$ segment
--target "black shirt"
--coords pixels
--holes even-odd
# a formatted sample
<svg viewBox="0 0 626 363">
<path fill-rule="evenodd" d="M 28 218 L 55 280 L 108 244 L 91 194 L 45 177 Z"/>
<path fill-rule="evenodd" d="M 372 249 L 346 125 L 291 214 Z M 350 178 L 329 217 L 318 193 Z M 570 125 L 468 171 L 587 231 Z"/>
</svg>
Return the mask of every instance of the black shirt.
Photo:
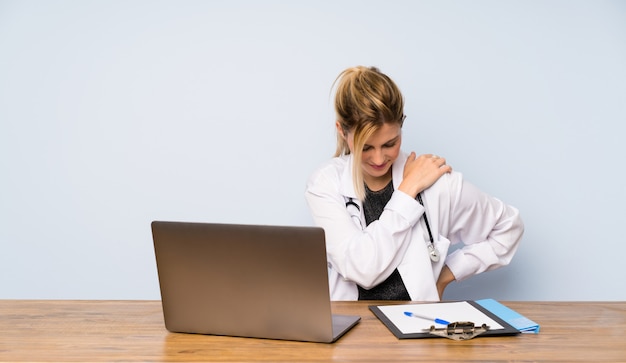
<svg viewBox="0 0 626 363">
<path fill-rule="evenodd" d="M 358 300 L 410 300 L 409 294 L 397 269 L 395 269 L 391 275 L 383 282 L 369 290 L 363 288 L 357 285 L 359 294 Z M 386 205 L 389 201 L 394 191 L 393 183 L 391 180 L 386 187 L 379 191 L 372 191 L 365 185 L 366 197 L 363 206 L 367 226 L 374 221 L 378 220 Z"/>
</svg>

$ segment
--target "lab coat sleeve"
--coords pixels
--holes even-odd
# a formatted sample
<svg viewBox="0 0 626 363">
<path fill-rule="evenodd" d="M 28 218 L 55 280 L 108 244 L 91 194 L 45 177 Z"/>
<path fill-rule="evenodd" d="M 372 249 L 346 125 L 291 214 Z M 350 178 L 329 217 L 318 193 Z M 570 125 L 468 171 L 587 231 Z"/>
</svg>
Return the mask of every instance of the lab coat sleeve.
<svg viewBox="0 0 626 363">
<path fill-rule="evenodd" d="M 397 267 L 402 260 L 410 241 L 411 228 L 419 219 L 424 211 L 423 207 L 407 194 L 396 190 L 379 219 L 362 230 L 352 219 L 346 208 L 344 197 L 339 192 L 338 177 L 327 172 L 318 172 L 309 179 L 305 193 L 306 199 L 316 225 L 322 227 L 325 231 L 328 259 L 331 266 L 345 279 L 356 283 L 365 288 L 370 288 L 385 280 Z"/>
<path fill-rule="evenodd" d="M 498 199 L 488 195 L 457 175 L 458 178 L 449 178 L 452 195 L 448 218 L 450 222 L 448 235 L 452 243 L 462 242 L 465 246 L 455 251 L 447 257 L 446 263 L 458 281 L 462 280 L 471 276 L 509 264 L 518 247 L 524 230 L 524 226 L 517 209 L 507 205 Z"/>
</svg>

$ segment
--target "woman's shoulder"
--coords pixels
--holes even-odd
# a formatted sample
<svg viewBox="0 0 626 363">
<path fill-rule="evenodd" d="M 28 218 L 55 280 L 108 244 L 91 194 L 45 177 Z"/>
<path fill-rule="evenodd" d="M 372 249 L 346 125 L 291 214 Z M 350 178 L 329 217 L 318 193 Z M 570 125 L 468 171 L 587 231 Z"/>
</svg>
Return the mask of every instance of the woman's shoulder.
<svg viewBox="0 0 626 363">
<path fill-rule="evenodd" d="M 430 187 L 423 192 L 428 196 L 438 196 L 439 199 L 443 195 L 451 196 L 456 195 L 461 191 L 463 184 L 463 174 L 454 170 L 449 173 L 443 175 Z"/>
<path fill-rule="evenodd" d="M 322 174 L 327 175 L 335 175 L 333 174 L 341 175 L 348 166 L 349 160 L 349 155 L 343 155 L 338 157 L 334 157 L 330 159 L 325 161 L 316 168 L 311 175 L 313 176 Z"/>
<path fill-rule="evenodd" d="M 459 171 L 452 170 L 452 171 L 443 175 L 440 179 L 441 182 L 449 185 L 452 184 L 457 184 L 463 181 L 463 174 Z"/>
<path fill-rule="evenodd" d="M 324 162 L 315 169 L 311 174 L 308 179 L 308 185 L 316 184 L 323 180 L 327 183 L 333 181 L 336 183 L 339 183 L 346 171 L 349 166 L 349 161 L 350 157 L 347 155 L 343 155 L 338 157 L 334 157 Z"/>
</svg>

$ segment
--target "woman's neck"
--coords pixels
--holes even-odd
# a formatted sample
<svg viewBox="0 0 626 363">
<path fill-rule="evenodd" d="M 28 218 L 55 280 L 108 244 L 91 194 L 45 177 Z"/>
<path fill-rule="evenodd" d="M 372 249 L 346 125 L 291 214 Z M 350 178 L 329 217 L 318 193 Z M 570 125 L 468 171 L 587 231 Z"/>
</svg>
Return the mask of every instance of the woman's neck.
<svg viewBox="0 0 626 363">
<path fill-rule="evenodd" d="M 391 168 L 388 173 L 383 176 L 377 177 L 364 177 L 364 181 L 366 185 L 370 190 L 375 192 L 384 189 L 389 183 L 392 179 Z"/>
</svg>

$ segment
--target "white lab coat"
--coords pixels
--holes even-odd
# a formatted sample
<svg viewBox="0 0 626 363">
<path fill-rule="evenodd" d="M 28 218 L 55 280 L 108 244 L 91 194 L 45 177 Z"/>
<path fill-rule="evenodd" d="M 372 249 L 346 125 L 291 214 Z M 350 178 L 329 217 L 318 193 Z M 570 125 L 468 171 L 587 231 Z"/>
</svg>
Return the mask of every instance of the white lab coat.
<svg viewBox="0 0 626 363">
<path fill-rule="evenodd" d="M 365 228 L 366 224 L 361 201 L 356 197 L 353 185 L 351 155 L 331 159 L 312 174 L 307 183 L 305 195 L 315 223 L 325 230 L 331 300 L 358 300 L 357 284 L 367 289 L 381 283 L 397 268 L 412 300 L 417 301 L 439 301 L 436 282 L 443 267 L 446 263 L 458 281 L 491 269 L 506 265 L 510 262 L 517 248 L 524 229 L 518 210 L 482 192 L 464 180 L 460 173 L 454 172 L 445 175 L 423 193 L 424 208 L 413 198 L 397 189 L 403 177 L 404 164 L 408 155 L 401 153 L 392 167 L 393 184 L 395 190 L 379 219 Z M 427 247 L 430 242 L 423 216 L 425 209 L 437 250 L 441 257 L 438 263 L 431 262 Z M 450 246 L 458 243 L 464 245 L 448 254 Z M 351 200 L 359 207 L 346 203 Z"/>
</svg>

